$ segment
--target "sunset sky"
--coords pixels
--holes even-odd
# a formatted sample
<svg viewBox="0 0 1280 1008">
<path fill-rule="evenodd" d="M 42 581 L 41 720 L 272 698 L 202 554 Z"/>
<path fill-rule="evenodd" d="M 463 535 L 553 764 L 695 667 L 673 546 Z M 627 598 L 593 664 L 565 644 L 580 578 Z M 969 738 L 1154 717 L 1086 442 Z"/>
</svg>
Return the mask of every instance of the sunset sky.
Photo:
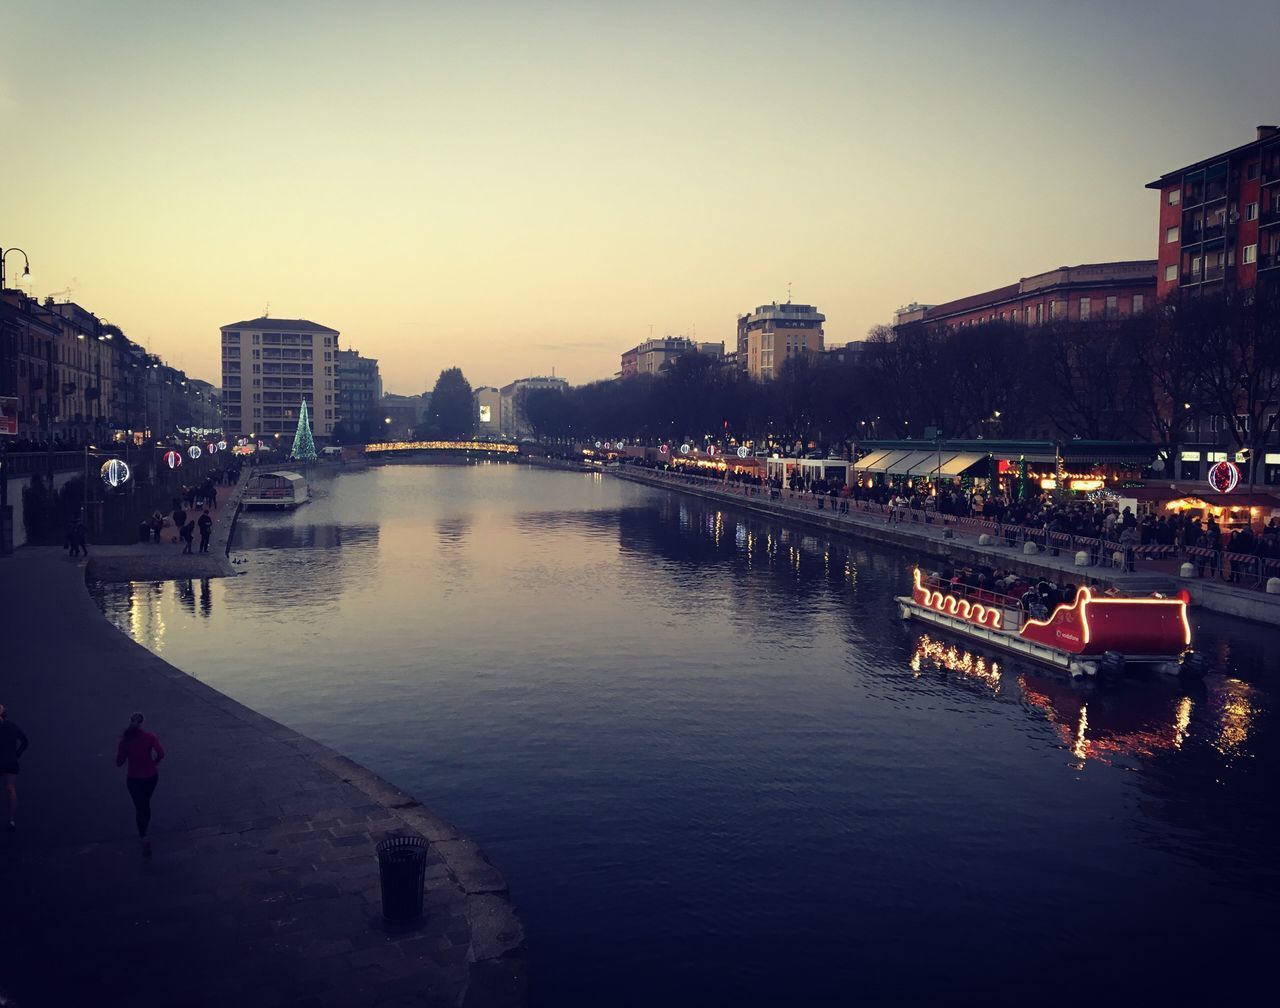
<svg viewBox="0 0 1280 1008">
<path fill-rule="evenodd" d="M 1275 3 L 1038 2 L 656 3 L 165 2 L 47 0 L 5 5 L 0 73 L 0 245 L 29 253 L 36 295 L 75 300 L 193 375 L 220 383 L 218 326 L 260 315 L 310 319 L 340 330 L 343 345 L 380 359 L 388 392 L 429 390 L 441 368 L 459 365 L 474 386 L 554 372 L 576 384 L 613 375 L 623 350 L 655 334 L 733 343 L 736 315 L 787 295 L 825 311 L 829 346 L 861 338 L 905 302 L 951 300 L 1061 265 L 1156 256 L 1156 196 L 1142 186 L 1164 172 L 1253 139 L 1255 125 L 1280 121 Z M 21 256 L 9 257 L 8 276 L 21 274 Z"/>
</svg>

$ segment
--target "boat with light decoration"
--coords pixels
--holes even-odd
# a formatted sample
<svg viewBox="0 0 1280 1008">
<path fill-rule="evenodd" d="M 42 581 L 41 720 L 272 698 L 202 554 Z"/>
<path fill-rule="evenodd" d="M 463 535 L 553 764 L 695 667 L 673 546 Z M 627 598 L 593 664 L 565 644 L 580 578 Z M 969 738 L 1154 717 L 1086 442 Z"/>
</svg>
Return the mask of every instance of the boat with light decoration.
<svg viewBox="0 0 1280 1008">
<path fill-rule="evenodd" d="M 251 477 L 241 500 L 242 506 L 246 508 L 260 508 L 291 509 L 299 506 L 310 499 L 309 487 L 305 478 L 296 472 L 286 471 L 268 471 L 255 473 Z"/>
<path fill-rule="evenodd" d="M 912 595 L 897 598 L 904 619 L 914 619 L 954 633 L 973 641 L 1061 669 L 1075 676 L 1120 673 L 1128 666 L 1145 666 L 1198 678 L 1205 673 L 1204 657 L 1191 649 L 1191 629 L 1187 614 L 1188 596 L 1184 591 L 1175 596 L 1119 597 L 1096 595 L 1089 587 L 1080 587 L 1072 601 L 1061 604 L 1039 619 L 1012 597 L 970 589 L 927 576 L 914 569 Z"/>
</svg>

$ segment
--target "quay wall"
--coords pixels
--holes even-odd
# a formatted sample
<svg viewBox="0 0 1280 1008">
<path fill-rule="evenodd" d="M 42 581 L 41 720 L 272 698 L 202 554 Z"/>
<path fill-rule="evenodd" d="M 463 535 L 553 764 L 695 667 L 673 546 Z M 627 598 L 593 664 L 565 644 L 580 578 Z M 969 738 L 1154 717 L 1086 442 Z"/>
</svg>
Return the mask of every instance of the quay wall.
<svg viewBox="0 0 1280 1008">
<path fill-rule="evenodd" d="M 8 502 L 13 508 L 13 545 L 15 549 L 25 545 L 28 540 L 25 524 L 24 505 L 24 491 L 31 487 L 32 475 L 10 476 L 8 480 Z M 55 473 L 52 482 L 53 490 L 60 490 L 73 479 L 81 475 L 81 471 L 78 469 Z"/>
</svg>

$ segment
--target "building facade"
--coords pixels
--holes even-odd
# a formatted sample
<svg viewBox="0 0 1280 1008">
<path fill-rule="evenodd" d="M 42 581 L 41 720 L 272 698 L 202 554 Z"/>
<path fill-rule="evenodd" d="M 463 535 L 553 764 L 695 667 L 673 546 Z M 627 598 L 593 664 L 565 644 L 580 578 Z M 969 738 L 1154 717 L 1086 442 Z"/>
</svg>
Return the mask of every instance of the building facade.
<svg viewBox="0 0 1280 1008">
<path fill-rule="evenodd" d="M 383 393 L 378 360 L 361 356 L 358 350 L 339 350 L 334 353 L 337 402 L 337 420 L 344 425 L 349 438 L 367 438 L 380 436 L 379 427 L 384 419 L 377 415 Z"/>
<path fill-rule="evenodd" d="M 521 393 L 526 390 L 539 389 L 551 389 L 562 392 L 567 392 L 569 387 L 568 382 L 562 378 L 541 376 L 518 379 L 500 389 L 500 400 L 499 428 L 502 435 L 516 438 L 528 436 L 531 432 L 523 414 L 521 406 Z"/>
<path fill-rule="evenodd" d="M 223 409 L 227 434 L 292 435 L 296 430 L 302 399 L 307 399 L 314 438 L 329 438 L 336 421 L 338 407 L 335 373 L 340 332 L 308 320 L 259 318 L 221 326 Z"/>
<path fill-rule="evenodd" d="M 745 361 L 747 373 L 758 380 L 772 380 L 787 359 L 799 354 L 816 354 L 824 351 L 824 316 L 812 305 L 774 303 L 756 307 L 754 312 L 739 316 L 737 324 L 737 355 L 739 362 Z"/>
<path fill-rule="evenodd" d="M 1195 295 L 1217 291 L 1250 290 L 1260 283 L 1280 285 L 1280 127 L 1260 125 L 1252 142 L 1167 173 L 1146 186 L 1160 193 L 1158 239 L 1158 271 L 1157 296 L 1163 299 L 1180 292 Z"/>
<path fill-rule="evenodd" d="M 689 353 L 702 353 L 719 358 L 724 356 L 724 343 L 698 343 L 689 338 L 668 336 L 658 339 L 651 339 L 621 354 L 620 377 L 625 378 L 642 374 L 658 374 L 682 355 Z"/>
<path fill-rule="evenodd" d="M 415 437 L 415 433 L 423 423 L 429 399 L 428 395 L 409 396 L 387 393 L 381 397 L 378 406 L 381 415 L 375 418 L 380 429 L 378 435 L 380 439 L 390 441 L 411 439 Z"/>
<path fill-rule="evenodd" d="M 1037 325 L 1056 320 L 1081 321 L 1123 318 L 1141 314 L 1153 307 L 1156 293 L 1156 262 L 1151 260 L 1091 264 L 1063 267 L 1022 279 L 1010 285 L 936 305 L 911 304 L 895 312 L 895 328 L 919 324 L 957 329 L 997 321 L 1023 325 Z"/>
</svg>

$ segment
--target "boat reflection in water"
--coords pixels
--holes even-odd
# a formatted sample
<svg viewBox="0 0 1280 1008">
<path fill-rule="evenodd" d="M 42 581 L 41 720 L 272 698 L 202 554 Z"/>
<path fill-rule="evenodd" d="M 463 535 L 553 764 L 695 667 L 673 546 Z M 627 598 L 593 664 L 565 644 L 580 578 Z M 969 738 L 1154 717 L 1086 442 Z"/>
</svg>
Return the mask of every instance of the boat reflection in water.
<svg viewBox="0 0 1280 1008">
<path fill-rule="evenodd" d="M 927 667 L 942 668 L 964 675 L 987 685 L 996 693 L 1000 692 L 1002 667 L 1000 662 L 968 651 L 952 643 L 937 640 L 926 634 L 921 634 L 910 662 L 910 667 L 917 678 Z"/>
<path fill-rule="evenodd" d="M 915 676 L 930 669 L 945 669 L 1000 693 L 1003 684 L 1016 683 L 1019 701 L 1042 715 L 1064 745 L 1080 763 L 1090 760 L 1111 764 L 1124 759 L 1140 759 L 1179 750 L 1197 737 L 1223 756 L 1234 756 L 1244 750 L 1258 706 L 1251 697 L 1254 688 L 1232 677 L 1216 677 L 1189 692 L 1170 689 L 1170 682 L 1160 678 L 1099 684 L 1077 681 L 1027 665 L 1000 662 L 921 633 L 909 663 Z"/>
</svg>

